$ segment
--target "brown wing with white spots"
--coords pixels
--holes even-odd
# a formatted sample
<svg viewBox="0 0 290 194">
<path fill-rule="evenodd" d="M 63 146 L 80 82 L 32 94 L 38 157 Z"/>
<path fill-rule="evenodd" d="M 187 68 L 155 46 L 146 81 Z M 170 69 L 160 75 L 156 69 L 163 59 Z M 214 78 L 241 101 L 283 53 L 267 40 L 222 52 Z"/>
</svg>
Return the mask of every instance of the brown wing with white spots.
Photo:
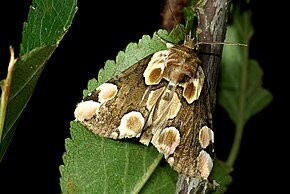
<svg viewBox="0 0 290 194">
<path fill-rule="evenodd" d="M 174 169 L 178 172 L 186 175 L 192 177 L 198 177 L 203 179 L 207 179 L 212 168 L 213 164 L 212 158 L 213 150 L 213 144 L 214 138 L 212 129 L 212 118 L 209 99 L 208 98 L 204 87 L 198 99 L 191 104 L 188 104 L 184 99 L 180 99 L 182 104 L 181 109 L 174 120 L 172 122 L 171 126 L 175 126 L 179 130 L 181 138 L 180 142 L 175 151 L 173 155 L 169 157 L 169 162 Z M 179 95 L 181 96 L 181 92 L 182 91 L 178 90 Z"/>
<path fill-rule="evenodd" d="M 128 137 L 138 137 L 141 133 L 145 122 L 148 115 L 148 111 L 146 107 L 146 103 L 151 89 L 155 90 L 156 89 L 162 87 L 166 84 L 165 81 L 155 86 L 151 86 L 149 87 L 145 85 L 144 80 L 143 73 L 151 58 L 150 56 L 145 58 L 126 70 L 122 73 L 100 86 L 93 92 L 83 99 L 84 100 L 78 104 L 75 110 L 75 118 L 94 133 L 103 137 L 109 137 L 114 139 Z"/>
<path fill-rule="evenodd" d="M 213 140 L 213 133 L 211 130 L 211 117 L 209 103 L 207 96 L 203 87 L 205 76 L 194 48 L 184 46 L 174 46 L 168 50 L 156 52 L 152 57 L 148 57 L 140 61 L 119 75 L 100 86 L 80 103 L 78 105 L 75 111 L 76 120 L 80 122 L 96 134 L 100 136 L 116 139 L 136 137 L 140 137 L 140 142 L 147 145 L 151 142 L 165 158 L 172 167 L 178 172 L 192 177 L 196 177 L 204 179 L 208 177 L 213 165 L 211 157 Z"/>
</svg>

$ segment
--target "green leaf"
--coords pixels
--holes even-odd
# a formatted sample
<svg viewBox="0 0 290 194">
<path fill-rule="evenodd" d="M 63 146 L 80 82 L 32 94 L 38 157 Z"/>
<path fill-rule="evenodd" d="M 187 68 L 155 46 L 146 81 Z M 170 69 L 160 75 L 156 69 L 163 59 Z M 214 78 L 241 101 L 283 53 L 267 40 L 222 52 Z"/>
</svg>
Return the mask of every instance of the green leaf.
<svg viewBox="0 0 290 194">
<path fill-rule="evenodd" d="M 5 124 L 3 131 L 3 142 L 0 146 L 0 161 L 1 161 L 12 137 L 14 132 L 10 131 L 16 129 L 16 124 L 21 114 L 29 100 L 39 77 L 44 67 L 70 26 L 75 13 L 77 9 L 77 0 L 34 0 L 28 16 L 28 22 L 24 23 L 20 56 L 16 63 L 12 79 L 10 94 L 8 102 Z"/>
<path fill-rule="evenodd" d="M 223 161 L 216 158 L 215 159 L 213 170 L 211 175 L 213 176 L 218 185 L 217 184 L 215 192 L 213 192 L 214 194 L 225 193 L 227 189 L 227 187 L 231 184 L 232 180 L 232 178 L 230 174 L 231 173 L 233 169 L 230 167 Z"/>
<path fill-rule="evenodd" d="M 22 55 L 35 48 L 44 46 L 45 45 L 58 45 L 61 40 L 68 30 L 72 22 L 74 16 L 77 10 L 77 0 L 33 0 L 33 4 L 30 8 L 28 16 L 28 22 L 25 22 L 23 26 L 22 41 L 20 55 Z"/>
<path fill-rule="evenodd" d="M 142 193 L 174 193 L 177 173 L 172 170 L 167 163 L 163 165 L 158 165 L 163 156 L 159 154 L 153 146 L 148 147 L 141 144 L 139 142 L 135 143 L 130 140 L 126 141 L 117 141 L 98 137 L 80 124 L 72 122 L 71 131 L 72 139 L 67 139 L 65 144 L 66 148 L 66 152 L 63 157 L 64 165 L 60 166 L 61 177 L 60 182 L 63 193 L 136 193 L 140 191 Z M 148 35 L 144 35 L 138 43 L 131 43 L 126 47 L 125 51 L 120 51 L 116 58 L 116 62 L 112 60 L 106 61 L 104 69 L 99 70 L 98 80 L 94 79 L 90 80 L 88 84 L 88 89 L 83 92 L 85 96 L 99 85 L 105 82 L 147 56 L 161 50 L 167 49 L 165 45 L 160 38 L 176 43 L 183 39 L 184 36 L 179 27 L 169 34 L 163 30 L 158 30 L 158 37 L 156 32 L 151 39 Z"/>
<path fill-rule="evenodd" d="M 218 100 L 221 105 L 227 112 L 234 123 L 238 123 L 238 119 L 242 121 L 243 125 L 247 120 L 267 106 L 272 100 L 272 96 L 270 92 L 262 87 L 262 80 L 263 72 L 258 63 L 254 60 L 248 60 L 248 48 L 240 46 L 224 46 L 221 68 L 220 87 Z M 246 12 L 241 15 L 236 14 L 233 25 L 228 27 L 227 32 L 226 41 L 232 42 L 249 44 L 250 39 L 253 33 L 250 17 L 252 15 L 248 12 Z"/>
<path fill-rule="evenodd" d="M 112 194 L 116 193 L 138 193 L 142 187 L 141 193 L 145 194 L 158 192 L 165 193 L 173 193 L 175 188 L 176 174 L 167 164 L 163 166 L 158 166 L 152 177 L 151 174 L 159 163 L 163 156 L 152 146 L 147 147 L 139 143 L 135 143 L 124 141 L 117 141 L 99 137 L 89 131 L 82 125 L 76 122 L 71 122 L 71 139 L 67 139 L 65 144 L 67 152 L 63 156 L 64 165 L 60 166 L 61 179 L 60 180 L 61 188 L 63 193 L 108 193 Z M 146 183 L 147 180 L 150 176 L 150 180 Z M 148 184 L 144 187 L 145 183 Z"/>
<path fill-rule="evenodd" d="M 224 108 L 235 125 L 235 134 L 232 147 L 226 162 L 228 166 L 233 166 L 238 155 L 245 124 L 252 116 L 266 107 L 272 100 L 272 94 L 266 89 L 262 88 L 262 81 L 263 71 L 255 60 L 249 59 L 248 55 L 249 51 L 248 47 L 236 46 L 225 46 L 222 58 L 221 68 L 220 85 L 218 100 L 220 105 Z M 237 8 L 234 13 L 233 24 L 227 28 L 227 32 L 226 41 L 240 43 L 244 43 L 249 45 L 250 39 L 253 33 L 253 28 L 251 24 L 251 14 L 248 10 L 242 13 Z"/>
</svg>

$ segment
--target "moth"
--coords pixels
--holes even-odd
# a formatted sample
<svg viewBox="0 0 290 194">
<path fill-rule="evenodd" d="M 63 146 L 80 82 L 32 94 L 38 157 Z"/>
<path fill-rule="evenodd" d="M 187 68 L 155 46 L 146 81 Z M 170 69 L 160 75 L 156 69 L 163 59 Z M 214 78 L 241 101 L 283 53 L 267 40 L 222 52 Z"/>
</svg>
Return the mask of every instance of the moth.
<svg viewBox="0 0 290 194">
<path fill-rule="evenodd" d="M 80 102 L 77 106 L 74 112 L 76 121 L 80 122 L 95 134 L 102 137 L 106 137 L 114 139 L 130 138 L 137 137 L 142 144 L 146 145 L 153 144 L 164 157 L 171 167 L 176 171 L 191 177 L 207 180 L 213 167 L 213 161 L 212 157 L 213 153 L 214 133 L 212 130 L 212 118 L 210 104 L 207 92 L 207 85 L 205 79 L 205 74 L 201 66 L 201 62 L 198 57 L 197 49 L 197 45 L 189 34 L 182 44 L 174 45 L 170 44 L 167 50 L 158 51 L 151 56 L 146 57 L 118 75 L 98 87 Z"/>
</svg>

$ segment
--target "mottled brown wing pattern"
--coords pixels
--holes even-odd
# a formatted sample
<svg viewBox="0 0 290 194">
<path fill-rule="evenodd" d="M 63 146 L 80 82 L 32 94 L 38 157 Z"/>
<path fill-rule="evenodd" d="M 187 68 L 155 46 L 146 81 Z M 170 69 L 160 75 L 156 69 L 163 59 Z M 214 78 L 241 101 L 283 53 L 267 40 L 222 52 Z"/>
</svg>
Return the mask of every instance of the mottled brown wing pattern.
<svg viewBox="0 0 290 194">
<path fill-rule="evenodd" d="M 147 65 L 150 60 L 150 56 L 135 64 L 134 65 L 119 75 L 106 82 L 114 85 L 118 88 L 116 94 L 113 99 L 100 103 L 98 101 L 100 91 L 96 90 L 86 97 L 84 99 L 78 106 L 75 112 L 75 118 L 83 124 L 89 129 L 96 134 L 103 137 L 109 137 L 117 140 L 119 133 L 118 128 L 120 125 L 122 117 L 126 114 L 132 111 L 140 112 L 146 119 L 148 114 L 148 110 L 146 110 L 146 103 L 142 98 L 144 94 L 149 95 L 148 91 L 148 86 L 145 85 L 144 80 L 142 75 Z M 85 102 L 91 102 L 96 104 L 96 109 L 92 113 L 84 116 L 84 120 L 79 118 L 81 114 L 86 114 L 88 107 L 80 107 L 81 103 Z M 106 85 L 104 89 L 109 89 Z M 92 106 L 89 103 L 88 106 Z M 97 110 L 98 114 L 95 114 Z"/>
<path fill-rule="evenodd" d="M 213 161 L 211 155 L 213 151 L 213 142 L 214 138 L 212 128 L 211 114 L 206 85 L 204 82 L 205 76 L 195 49 L 196 45 L 188 36 L 183 45 L 175 45 L 166 50 L 157 52 L 150 56 L 140 61 L 116 77 L 101 85 L 79 103 L 75 111 L 76 120 L 80 122 L 97 135 L 110 138 L 117 139 L 136 137 L 140 137 L 140 142 L 147 145 L 151 142 L 165 158 L 170 165 L 178 172 L 188 176 L 206 180 L 210 173 L 213 165 Z"/>
<path fill-rule="evenodd" d="M 204 179 L 208 177 L 212 167 L 213 145 L 213 133 L 211 130 L 205 131 L 205 135 L 208 140 L 202 140 L 200 137 L 201 129 L 205 129 L 207 126 L 210 130 L 212 127 L 212 118 L 209 99 L 206 93 L 205 87 L 204 87 L 199 99 L 191 104 L 188 104 L 185 100 L 181 100 L 182 107 L 179 113 L 171 124 L 179 129 L 181 136 L 181 140 L 175 151 L 173 155 L 174 161 L 172 165 L 173 169 L 180 173 L 185 174 L 191 177 L 198 177 Z M 202 145 L 203 141 L 208 141 Z M 201 157 L 206 157 L 203 161 Z M 207 156 L 211 156 L 210 158 L 206 158 Z M 205 155 L 201 155 L 202 152 Z M 209 155 L 205 154 L 208 153 Z"/>
</svg>

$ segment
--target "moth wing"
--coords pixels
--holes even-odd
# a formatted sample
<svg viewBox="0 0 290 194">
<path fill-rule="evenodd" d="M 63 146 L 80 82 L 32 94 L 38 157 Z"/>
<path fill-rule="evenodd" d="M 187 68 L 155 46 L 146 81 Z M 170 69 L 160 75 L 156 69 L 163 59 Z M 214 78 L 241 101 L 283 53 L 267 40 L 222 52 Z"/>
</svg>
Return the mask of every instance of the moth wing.
<svg viewBox="0 0 290 194">
<path fill-rule="evenodd" d="M 199 98 L 199 99 L 190 104 L 183 98 L 180 98 L 182 103 L 181 108 L 176 117 L 173 121 L 171 125 L 175 127 L 179 130 L 181 136 L 179 145 L 176 148 L 174 154 L 167 159 L 168 163 L 178 172 L 186 175 L 192 177 L 207 179 L 211 170 L 213 165 L 212 161 L 213 145 L 213 133 L 211 129 L 212 127 L 212 116 L 210 110 L 210 103 L 204 87 Z M 179 88 L 177 91 L 180 97 L 182 96 L 182 92 Z"/>
<path fill-rule="evenodd" d="M 148 111 L 146 108 L 146 104 L 151 88 L 156 88 L 164 86 L 163 82 L 155 86 L 151 86 L 149 87 L 145 85 L 143 74 L 152 56 L 148 56 L 118 75 L 99 87 L 99 88 L 104 89 L 102 96 L 110 96 L 109 101 L 105 98 L 100 100 L 100 95 L 102 91 L 98 88 L 88 96 L 84 98 L 83 102 L 79 103 L 75 111 L 75 115 L 76 119 L 97 135 L 104 137 L 110 137 L 108 138 L 118 139 L 126 137 L 140 137 L 145 122 L 148 115 Z M 95 104 L 95 108 L 92 109 L 87 107 L 81 108 L 82 103 L 91 104 Z M 116 88 L 115 93 L 110 91 L 107 92 L 108 88 Z M 86 115 L 81 117 L 80 116 L 82 114 Z"/>
</svg>

